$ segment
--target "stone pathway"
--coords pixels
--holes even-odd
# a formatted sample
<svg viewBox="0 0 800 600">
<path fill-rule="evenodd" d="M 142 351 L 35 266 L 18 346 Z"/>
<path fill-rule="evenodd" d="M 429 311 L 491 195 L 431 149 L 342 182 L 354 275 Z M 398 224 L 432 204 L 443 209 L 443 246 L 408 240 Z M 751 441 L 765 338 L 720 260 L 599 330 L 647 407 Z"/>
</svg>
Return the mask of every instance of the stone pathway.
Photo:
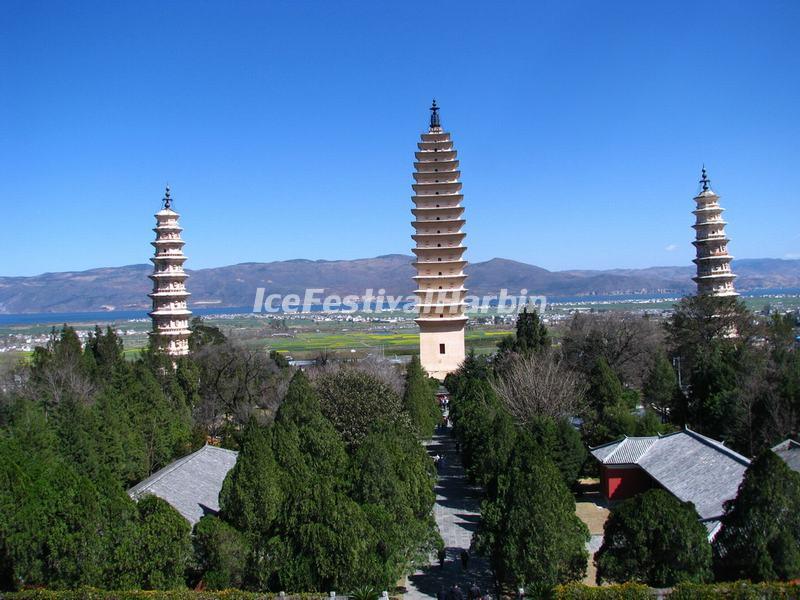
<svg viewBox="0 0 800 600">
<path fill-rule="evenodd" d="M 436 503 L 434 509 L 435 519 L 445 544 L 447 557 L 443 568 L 439 566 L 437 558 L 433 557 L 430 565 L 410 576 L 407 583 L 406 599 L 434 598 L 441 589 L 447 590 L 456 583 L 460 585 L 465 595 L 472 582 L 476 582 L 484 593 L 494 594 L 491 576 L 487 561 L 471 552 L 468 569 L 464 570 L 461 565 L 460 554 L 462 550 L 469 550 L 472 536 L 477 528 L 480 517 L 480 490 L 468 484 L 460 459 L 455 449 L 455 443 L 448 430 L 445 434 L 437 433 L 427 445 L 428 454 L 444 456 L 444 464 L 439 467 L 439 474 L 436 486 Z"/>
</svg>

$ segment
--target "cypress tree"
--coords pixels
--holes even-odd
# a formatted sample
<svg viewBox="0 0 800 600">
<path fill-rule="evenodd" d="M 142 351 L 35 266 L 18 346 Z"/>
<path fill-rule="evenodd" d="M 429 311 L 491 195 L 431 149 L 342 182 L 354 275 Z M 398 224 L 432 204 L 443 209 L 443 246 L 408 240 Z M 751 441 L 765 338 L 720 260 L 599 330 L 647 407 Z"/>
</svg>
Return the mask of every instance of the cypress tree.
<svg viewBox="0 0 800 600">
<path fill-rule="evenodd" d="M 746 472 L 735 499 L 727 503 L 720 530 L 714 541 L 714 565 L 718 578 L 725 580 L 750 579 L 754 581 L 786 580 L 800 577 L 800 474 L 792 470 L 772 450 L 766 450 L 754 460 Z"/>
<path fill-rule="evenodd" d="M 420 437 L 427 438 L 432 435 L 441 417 L 440 411 L 436 403 L 434 391 L 430 380 L 421 365 L 418 357 L 414 356 L 408 366 L 406 373 L 406 384 L 403 399 L 403 408 L 408 413 L 412 426 Z"/>
<path fill-rule="evenodd" d="M 699 521 L 693 505 L 681 502 L 664 490 L 654 489 L 629 499 L 613 507 L 604 529 L 604 541 L 596 558 L 598 569 L 598 580 L 621 583 L 633 581 L 656 587 L 668 587 L 683 582 L 699 583 L 708 580 L 711 574 L 711 549 L 707 539 L 707 531 Z"/>
</svg>

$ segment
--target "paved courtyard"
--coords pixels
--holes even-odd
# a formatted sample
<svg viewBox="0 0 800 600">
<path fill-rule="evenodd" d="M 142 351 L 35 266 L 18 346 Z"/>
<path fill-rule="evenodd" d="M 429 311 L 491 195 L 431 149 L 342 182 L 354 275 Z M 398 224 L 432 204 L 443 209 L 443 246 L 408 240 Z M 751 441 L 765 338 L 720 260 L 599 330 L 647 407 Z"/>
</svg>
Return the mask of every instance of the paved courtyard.
<svg viewBox="0 0 800 600">
<path fill-rule="evenodd" d="M 439 567 L 437 557 L 432 557 L 431 564 L 408 578 L 405 598 L 410 599 L 435 597 L 439 591 L 458 583 L 465 593 L 472 582 L 476 582 L 483 592 L 494 593 L 487 561 L 470 552 L 469 569 L 462 569 L 460 551 L 470 549 L 472 535 L 477 528 L 480 517 L 480 490 L 468 484 L 461 461 L 455 449 L 455 443 L 448 433 L 436 434 L 427 446 L 428 452 L 433 456 L 437 454 L 444 457 L 444 464 L 440 466 L 436 489 L 435 519 L 445 544 L 447 556 L 443 567 Z"/>
</svg>

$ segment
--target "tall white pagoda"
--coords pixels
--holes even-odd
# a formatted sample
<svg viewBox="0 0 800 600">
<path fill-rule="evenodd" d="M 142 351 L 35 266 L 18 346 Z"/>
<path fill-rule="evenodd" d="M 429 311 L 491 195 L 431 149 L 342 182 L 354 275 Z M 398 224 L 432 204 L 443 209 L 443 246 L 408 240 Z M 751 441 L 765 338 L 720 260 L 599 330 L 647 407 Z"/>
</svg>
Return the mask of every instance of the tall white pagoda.
<svg viewBox="0 0 800 600">
<path fill-rule="evenodd" d="M 463 244 L 466 234 L 461 231 L 464 225 L 459 164 L 450 134 L 442 130 L 438 107 L 434 99 L 431 109 L 429 130 L 422 134 L 415 157 L 413 209 L 415 234 L 411 236 L 417 245 L 412 250 L 417 257 L 413 265 L 416 269 L 417 323 L 420 329 L 420 360 L 423 368 L 433 377 L 443 379 L 458 368 L 465 359 L 465 326 L 467 321 L 464 298 L 466 294 L 464 269 L 467 264 L 463 257 L 466 248 Z"/>
<path fill-rule="evenodd" d="M 712 191 L 705 167 L 703 167 L 701 180 L 702 190 L 694 199 L 698 207 L 693 212 L 697 219 L 693 227 L 696 232 L 696 238 L 693 243 L 696 249 L 696 257 L 693 261 L 697 267 L 697 275 L 692 279 L 696 282 L 698 295 L 721 296 L 738 296 L 733 283 L 736 276 L 730 268 L 733 257 L 729 254 L 727 246 L 730 240 L 726 236 L 725 227 L 726 223 L 721 216 L 724 210 L 719 204 L 719 196 Z"/>
<path fill-rule="evenodd" d="M 153 273 L 149 276 L 153 282 L 153 292 L 148 295 L 152 300 L 152 311 L 148 314 L 152 318 L 153 328 L 150 334 L 154 347 L 172 357 L 186 356 L 189 351 L 189 321 L 191 313 L 187 306 L 188 293 L 185 286 L 186 274 L 183 267 L 186 257 L 183 252 L 184 241 L 181 237 L 182 229 L 179 225 L 179 214 L 173 210 L 169 186 L 166 186 L 162 209 L 154 215 L 157 222 L 155 229 L 156 239 L 151 243 L 155 248 L 155 255 L 150 259 L 154 264 Z"/>
</svg>

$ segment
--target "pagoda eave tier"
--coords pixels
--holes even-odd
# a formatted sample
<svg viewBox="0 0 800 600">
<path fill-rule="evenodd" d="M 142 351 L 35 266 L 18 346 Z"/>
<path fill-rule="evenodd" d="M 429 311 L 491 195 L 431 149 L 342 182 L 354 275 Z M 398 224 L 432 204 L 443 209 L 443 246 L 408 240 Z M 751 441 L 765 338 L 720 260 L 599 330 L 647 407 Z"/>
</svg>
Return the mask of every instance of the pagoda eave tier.
<svg viewBox="0 0 800 600">
<path fill-rule="evenodd" d="M 418 162 L 427 163 L 449 163 L 456 160 L 457 152 L 454 150 L 447 150 L 435 152 L 428 150 L 415 152 L 415 157 Z"/>
<path fill-rule="evenodd" d="M 418 206 L 411 209 L 412 214 L 418 217 L 421 216 L 425 216 L 429 221 L 431 217 L 434 217 L 432 222 L 436 222 L 435 216 L 438 214 L 446 214 L 455 213 L 456 216 L 460 216 L 464 211 L 464 207 L 459 205 L 455 205 L 453 206 L 448 206 L 444 207 L 440 206 Z"/>
<path fill-rule="evenodd" d="M 177 318 L 182 318 L 190 316 L 192 314 L 190 310 L 186 309 L 171 309 L 161 310 L 157 309 L 148 313 L 149 317 L 163 317 L 168 318 L 172 317 Z"/>
<path fill-rule="evenodd" d="M 159 330 L 148 332 L 148 335 L 156 337 L 172 337 L 177 338 L 186 337 L 190 337 L 192 331 L 185 329 L 165 330 Z"/>
<path fill-rule="evenodd" d="M 435 261 L 416 261 L 412 262 L 412 266 L 419 269 L 422 268 L 431 267 L 436 265 L 443 266 L 459 266 L 462 268 L 467 266 L 468 262 L 460 258 L 458 259 Z"/>
<path fill-rule="evenodd" d="M 434 171 L 418 171 L 413 174 L 415 181 L 419 183 L 456 183 L 462 172 L 454 169 L 450 170 L 436 170 L 439 163 L 433 163 Z M 440 163 L 443 165 L 450 165 L 454 164 L 454 161 L 449 163 Z M 431 163 L 419 163 L 424 164 L 431 165 Z M 435 181 L 438 179 L 443 181 Z"/>
<path fill-rule="evenodd" d="M 451 173 L 457 169 L 461 161 L 454 159 L 451 160 L 423 161 L 418 161 L 414 162 L 414 166 L 418 171 L 418 173 L 429 173 L 432 172 L 426 169 L 430 168 L 438 169 L 438 172 L 445 173 Z"/>
<path fill-rule="evenodd" d="M 699 274 L 692 279 L 696 282 L 706 280 L 733 280 L 738 276 L 730 272 L 722 272 L 724 273 L 719 273 Z"/>
<path fill-rule="evenodd" d="M 441 250 L 460 249 L 464 247 L 457 244 L 466 237 L 466 233 L 459 233 L 419 233 L 409 236 L 415 241 L 429 243 L 440 242 L 443 244 L 448 243 L 453 245 L 443 245 L 435 247 L 430 247 L 420 246 L 415 249 L 422 250 L 430 249 L 435 250 Z"/>
<path fill-rule="evenodd" d="M 463 184 L 460 182 L 422 182 L 418 183 L 412 184 L 411 188 L 421 196 L 430 195 L 436 196 L 437 190 L 441 196 L 443 192 L 455 193 L 462 189 Z M 419 192 L 426 192 L 420 195 Z"/>
<path fill-rule="evenodd" d="M 438 209 L 446 209 L 451 210 L 461 208 L 460 203 L 462 200 L 462 195 L 425 196 L 413 196 L 412 199 L 416 206 L 414 210 L 423 209 L 427 209 L 431 210 Z"/>
<path fill-rule="evenodd" d="M 418 316 L 415 321 L 420 327 L 424 327 L 428 330 L 432 325 L 434 329 L 436 325 L 442 326 L 444 328 L 448 328 L 455 324 L 463 323 L 464 324 L 468 321 L 468 317 L 464 315 L 459 315 L 455 316 L 431 317 Z"/>
<path fill-rule="evenodd" d="M 454 143 L 447 137 L 447 134 L 423 134 L 423 139 L 419 142 L 417 142 L 417 148 L 421 151 L 426 151 L 435 153 L 449 151 L 453 150 Z M 446 136 L 436 139 L 424 139 L 425 135 L 437 135 Z"/>
<path fill-rule="evenodd" d="M 468 291 L 465 287 L 461 286 L 460 287 L 436 288 L 420 288 L 415 290 L 414 294 L 421 297 L 431 296 L 463 294 Z"/>
<path fill-rule="evenodd" d="M 182 264 L 188 259 L 184 256 L 172 255 L 158 255 L 150 258 L 150 260 L 154 263 L 156 267 L 161 266 L 172 266 L 177 268 L 180 267 L 182 268 Z"/>
<path fill-rule="evenodd" d="M 419 229 L 420 226 L 425 227 L 437 225 L 438 226 L 447 226 L 459 229 L 465 225 L 466 220 L 462 219 L 442 219 L 436 220 L 426 219 L 424 220 L 416 220 L 411 222 L 411 224 L 415 229 Z"/>
<path fill-rule="evenodd" d="M 729 238 L 722 236 L 718 237 L 711 237 L 698 239 L 691 242 L 697 247 L 703 247 L 711 245 L 720 244 L 726 244 L 730 242 Z"/>
<path fill-rule="evenodd" d="M 439 281 L 446 280 L 466 280 L 469 275 L 463 274 L 437 275 L 417 275 L 412 277 L 412 279 L 421 281 L 431 281 L 435 280 Z"/>
<path fill-rule="evenodd" d="M 722 255 L 699 256 L 692 260 L 696 263 L 701 262 L 709 262 L 713 261 L 726 262 L 731 262 L 734 257 L 728 254 L 720 254 Z"/>
<path fill-rule="evenodd" d="M 174 298 L 186 298 L 191 295 L 188 291 L 184 290 L 158 290 L 148 294 L 149 298 L 168 300 Z"/>
<path fill-rule="evenodd" d="M 456 259 L 454 251 L 458 251 L 460 255 L 468 248 L 465 246 L 453 246 L 448 248 L 440 247 L 421 247 L 413 248 L 412 251 L 415 255 L 420 256 L 424 255 L 429 256 L 432 254 L 442 253 L 453 259 Z M 441 261 L 433 261 L 436 262 L 443 262 Z M 444 260 L 445 256 L 442 257 Z"/>
</svg>

